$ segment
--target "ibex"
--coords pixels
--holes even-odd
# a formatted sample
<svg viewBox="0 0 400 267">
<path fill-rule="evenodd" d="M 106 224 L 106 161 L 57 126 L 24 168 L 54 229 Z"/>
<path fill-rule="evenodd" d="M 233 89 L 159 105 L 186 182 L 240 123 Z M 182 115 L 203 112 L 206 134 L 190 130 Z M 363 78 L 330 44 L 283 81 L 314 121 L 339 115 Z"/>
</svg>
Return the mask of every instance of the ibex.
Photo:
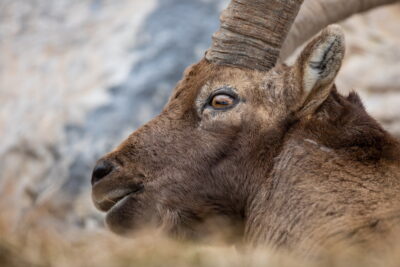
<svg viewBox="0 0 400 267">
<path fill-rule="evenodd" d="M 321 31 L 304 49 L 293 66 L 281 65 L 281 60 L 303 41 L 327 25 L 357 12 L 394 1 L 306 1 L 285 45 L 285 40 L 302 4 L 302 0 L 232 0 L 229 6 L 222 14 L 220 30 L 214 34 L 212 46 L 200 62 L 188 68 L 172 94 L 161 114 L 130 135 L 119 147 L 98 161 L 92 176 L 92 197 L 97 208 L 107 213 L 105 222 L 113 232 L 124 234 L 146 227 L 158 227 L 175 236 L 191 238 L 199 238 L 209 230 L 211 224 L 221 227 L 226 224 L 244 241 L 251 244 L 264 244 L 279 248 L 310 250 L 317 247 L 328 247 L 343 240 L 353 244 L 377 242 L 391 234 L 400 217 L 400 144 L 367 114 L 356 92 L 344 97 L 337 92 L 334 82 L 344 56 L 344 36 L 339 26 L 331 25 Z M 317 14 L 308 19 L 309 13 L 318 9 L 339 14 L 328 16 Z"/>
</svg>

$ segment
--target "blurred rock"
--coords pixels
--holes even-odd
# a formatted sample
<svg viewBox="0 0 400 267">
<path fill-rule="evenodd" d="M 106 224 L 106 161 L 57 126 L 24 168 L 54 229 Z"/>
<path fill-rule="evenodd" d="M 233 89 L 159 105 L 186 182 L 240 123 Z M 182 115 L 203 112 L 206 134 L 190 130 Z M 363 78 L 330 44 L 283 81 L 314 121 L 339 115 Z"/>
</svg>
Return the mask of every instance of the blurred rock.
<svg viewBox="0 0 400 267">
<path fill-rule="evenodd" d="M 180 78 L 184 68 L 200 59 L 209 45 L 211 35 L 218 27 L 219 10 L 226 4 L 227 0 L 134 0 L 54 0 L 1 0 L 0 5 L 0 136 L 0 192 L 1 196 L 0 209 L 13 221 L 19 221 L 33 210 L 45 206 L 54 212 L 54 218 L 70 225 L 93 227 L 99 215 L 91 205 L 89 183 L 91 170 L 97 158 L 109 151 L 136 128 L 150 119 L 160 111 L 175 84 Z M 400 137 L 400 27 L 400 5 L 387 8 L 382 8 L 364 15 L 357 15 L 344 23 L 348 45 L 346 60 L 338 79 L 339 88 L 344 92 L 353 89 L 361 93 L 368 110 L 391 132 Z"/>
<path fill-rule="evenodd" d="M 360 93 L 367 109 L 372 115 L 382 123 L 385 128 L 398 137 L 400 137 L 400 37 L 400 4 L 396 4 L 395 6 L 380 8 L 363 15 L 356 15 L 342 25 L 346 29 L 347 48 L 346 59 L 339 76 L 338 82 L 339 88 L 343 91 L 355 90 Z"/>
</svg>

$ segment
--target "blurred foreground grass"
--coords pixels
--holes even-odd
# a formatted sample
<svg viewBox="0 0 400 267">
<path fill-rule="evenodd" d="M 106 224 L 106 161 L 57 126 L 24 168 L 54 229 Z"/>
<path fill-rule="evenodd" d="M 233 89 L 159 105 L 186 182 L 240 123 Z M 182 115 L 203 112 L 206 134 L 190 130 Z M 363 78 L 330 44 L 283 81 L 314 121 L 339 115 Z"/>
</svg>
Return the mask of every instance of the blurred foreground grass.
<svg viewBox="0 0 400 267">
<path fill-rule="evenodd" d="M 110 233 L 104 229 L 94 228 L 90 230 L 77 229 L 65 231 L 57 229 L 55 225 L 32 223 L 28 220 L 18 225 L 10 225 L 7 219 L 0 216 L 0 266 L 20 267 L 25 266 L 55 266 L 60 267 L 75 266 L 79 267 L 96 266 L 129 266 L 148 267 L 165 266 L 184 267 L 188 266 L 217 267 L 233 267 L 246 266 L 250 267 L 273 266 L 280 267 L 303 266 L 311 267 L 324 266 L 350 266 L 355 267 L 400 266 L 400 242 L 383 256 L 377 257 L 372 254 L 367 255 L 344 249 L 340 249 L 318 258 L 305 258 L 291 253 L 265 248 L 259 248 L 237 247 L 225 245 L 213 245 L 197 244 L 172 240 L 153 232 L 143 233 L 132 239 L 119 237 Z M 44 209 L 35 214 L 39 216 L 50 216 Z"/>
</svg>

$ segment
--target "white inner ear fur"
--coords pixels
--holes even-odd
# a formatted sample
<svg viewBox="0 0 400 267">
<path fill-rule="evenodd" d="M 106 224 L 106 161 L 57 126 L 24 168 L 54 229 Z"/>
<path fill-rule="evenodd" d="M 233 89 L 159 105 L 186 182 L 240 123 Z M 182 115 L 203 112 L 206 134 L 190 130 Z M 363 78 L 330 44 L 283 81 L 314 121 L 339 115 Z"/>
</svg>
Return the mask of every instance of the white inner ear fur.
<svg viewBox="0 0 400 267">
<path fill-rule="evenodd" d="M 317 42 L 313 45 L 311 53 L 303 66 L 304 70 L 303 75 L 303 88 L 306 94 L 310 93 L 312 89 L 319 85 L 330 85 L 333 81 L 339 71 L 344 54 L 344 36 L 340 27 L 336 25 L 331 25 L 324 30 L 317 38 Z"/>
</svg>

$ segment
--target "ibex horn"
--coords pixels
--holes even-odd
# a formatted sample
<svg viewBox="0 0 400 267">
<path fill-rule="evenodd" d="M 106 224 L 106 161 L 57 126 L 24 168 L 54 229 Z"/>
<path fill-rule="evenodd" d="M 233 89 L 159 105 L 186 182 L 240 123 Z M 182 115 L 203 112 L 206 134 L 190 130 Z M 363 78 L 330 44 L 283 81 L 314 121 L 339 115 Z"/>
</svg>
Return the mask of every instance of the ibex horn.
<svg viewBox="0 0 400 267">
<path fill-rule="evenodd" d="M 264 71 L 268 70 L 274 67 L 279 57 L 281 47 L 301 6 L 303 0 L 232 0 L 228 7 L 222 13 L 220 19 L 221 23 L 220 28 L 213 36 L 213 40 L 211 48 L 207 51 L 206 56 L 207 60 L 216 64 L 228 65 Z"/>
</svg>

